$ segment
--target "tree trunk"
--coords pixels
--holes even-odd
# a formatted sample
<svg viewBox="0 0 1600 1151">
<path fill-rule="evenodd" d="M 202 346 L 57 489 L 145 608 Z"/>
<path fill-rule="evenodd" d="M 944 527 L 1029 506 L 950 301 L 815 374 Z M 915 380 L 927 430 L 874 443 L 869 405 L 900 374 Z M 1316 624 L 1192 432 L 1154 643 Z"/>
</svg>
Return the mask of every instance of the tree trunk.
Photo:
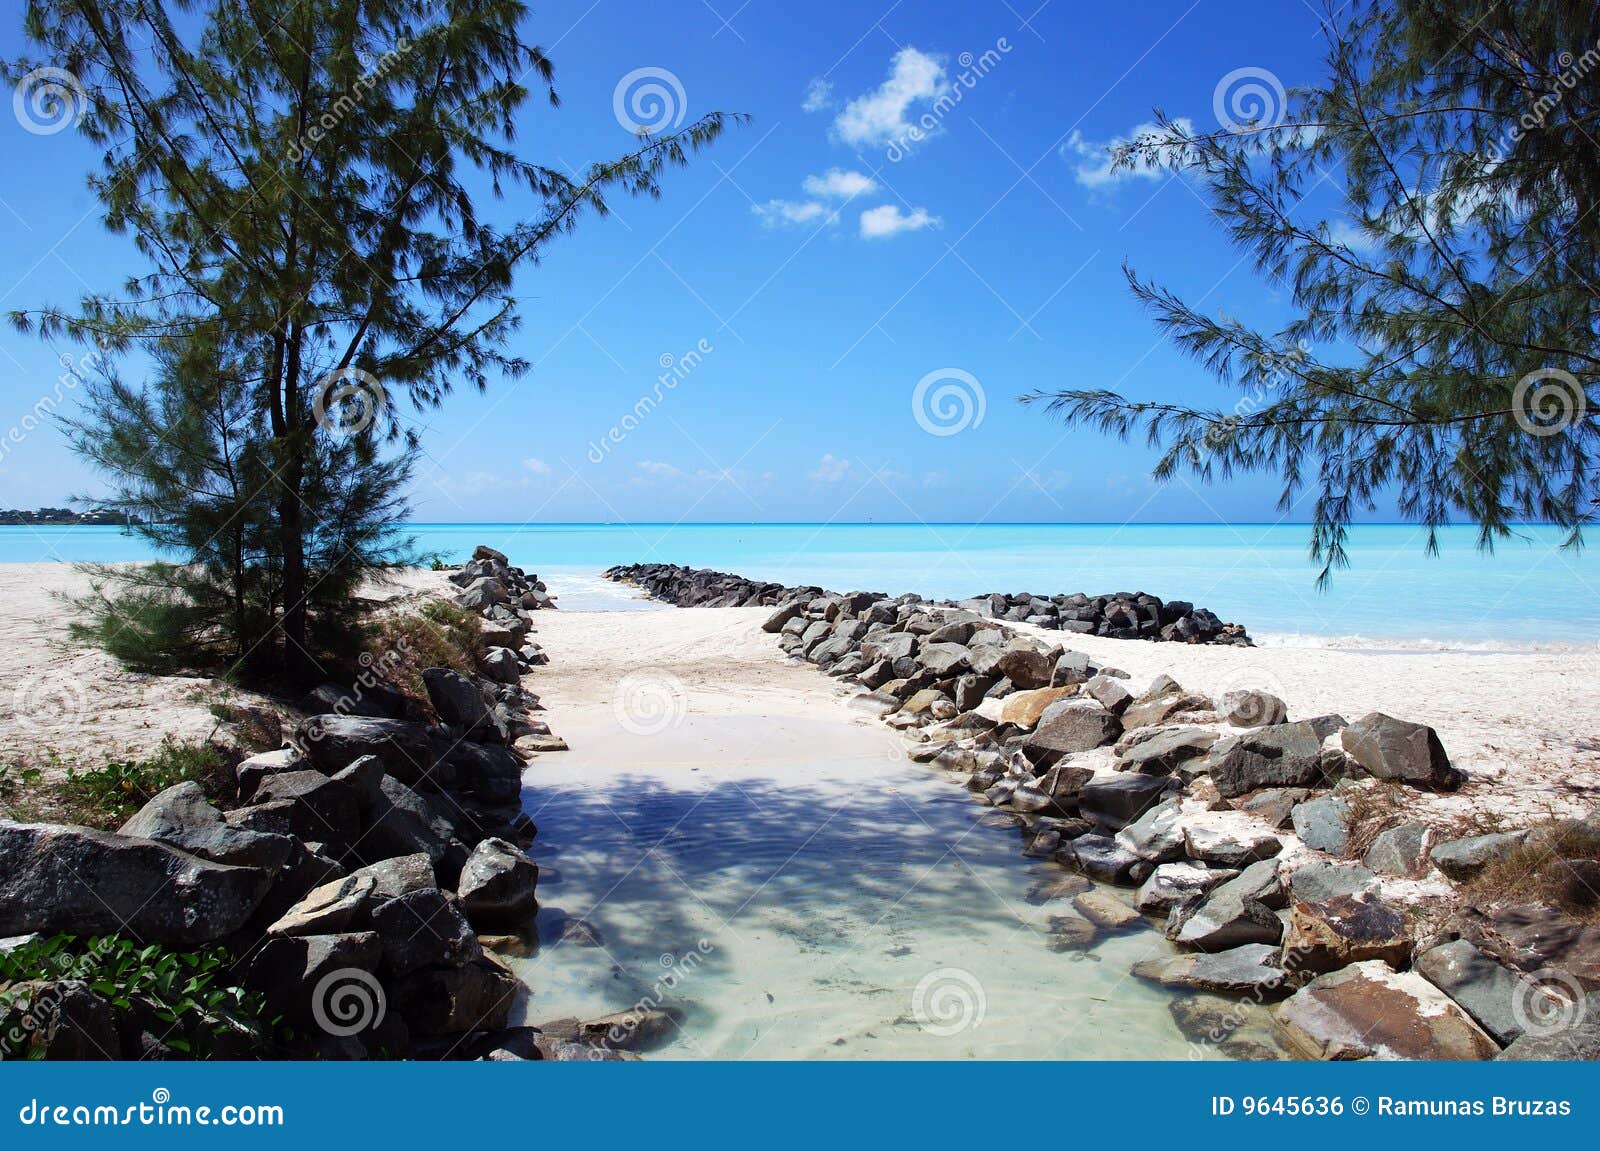
<svg viewBox="0 0 1600 1151">
<path fill-rule="evenodd" d="M 301 497 L 304 470 L 303 437 L 311 432 L 301 425 L 299 381 L 302 335 L 297 326 L 290 324 L 283 382 L 285 428 L 284 455 L 279 466 L 279 537 L 283 560 L 282 670 L 287 680 L 294 684 L 309 684 L 316 675 L 316 666 L 308 647 L 307 587 L 304 546 L 304 509 Z"/>
</svg>

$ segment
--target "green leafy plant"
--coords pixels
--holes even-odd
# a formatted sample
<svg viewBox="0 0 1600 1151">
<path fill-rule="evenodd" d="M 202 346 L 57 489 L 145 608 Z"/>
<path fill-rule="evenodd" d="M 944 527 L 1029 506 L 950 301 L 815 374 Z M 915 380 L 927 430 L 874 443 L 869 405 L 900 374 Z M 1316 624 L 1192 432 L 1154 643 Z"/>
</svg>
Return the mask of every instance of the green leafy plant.
<svg viewBox="0 0 1600 1151">
<path fill-rule="evenodd" d="M 121 820 L 134 813 L 157 794 L 179 783 L 193 780 L 211 789 L 216 787 L 226 765 L 219 750 L 211 744 L 197 741 L 177 741 L 169 738 L 155 755 L 144 759 L 117 761 L 100 768 L 84 770 L 69 769 L 63 789 L 65 799 L 84 808 L 91 818 L 95 813 Z"/>
<path fill-rule="evenodd" d="M 25 985 L 70 979 L 81 981 L 120 1014 L 143 1015 L 170 1028 L 159 1040 L 166 1048 L 181 1055 L 203 1057 L 222 1036 L 243 1033 L 267 1037 L 278 1025 L 266 1016 L 266 1003 L 260 993 L 246 991 L 230 982 L 231 956 L 220 947 L 194 952 L 174 952 L 157 945 L 142 945 L 120 936 L 84 938 L 64 934 L 33 939 L 0 954 L 0 1019 L 34 1008 L 34 988 Z M 27 1053 L 30 1058 L 43 1057 L 43 1046 L 35 1044 Z"/>
</svg>

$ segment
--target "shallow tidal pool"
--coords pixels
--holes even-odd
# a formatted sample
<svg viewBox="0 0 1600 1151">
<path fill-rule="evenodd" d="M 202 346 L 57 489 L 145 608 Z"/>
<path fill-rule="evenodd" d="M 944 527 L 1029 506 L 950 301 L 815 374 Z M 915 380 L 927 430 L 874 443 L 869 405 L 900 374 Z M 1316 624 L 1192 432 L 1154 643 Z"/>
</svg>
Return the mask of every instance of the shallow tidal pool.
<svg viewBox="0 0 1600 1151">
<path fill-rule="evenodd" d="M 538 946 L 512 964 L 531 989 L 523 1022 L 596 1017 L 646 1004 L 672 1012 L 675 1022 L 648 1058 L 781 1059 L 1227 1059 L 1231 1051 L 1186 1036 L 1174 1015 L 1192 1018 L 1209 997 L 1173 1011 L 1174 994 L 1130 975 L 1133 963 L 1170 950 L 1156 929 L 1102 932 L 1086 945 L 1052 951 L 1050 917 L 1075 914 L 1068 897 L 1039 904 L 1034 884 L 1065 874 L 1056 864 L 1022 857 L 1020 834 L 941 771 L 904 760 L 897 739 L 877 728 L 787 717 L 777 722 L 746 716 L 691 716 L 667 730 L 646 734 L 596 731 L 565 754 L 539 756 L 525 775 L 525 805 L 540 829 L 531 854 L 540 865 Z M 1271 1050 L 1259 1008 L 1234 1038 L 1254 1037 L 1246 1049 Z"/>
</svg>

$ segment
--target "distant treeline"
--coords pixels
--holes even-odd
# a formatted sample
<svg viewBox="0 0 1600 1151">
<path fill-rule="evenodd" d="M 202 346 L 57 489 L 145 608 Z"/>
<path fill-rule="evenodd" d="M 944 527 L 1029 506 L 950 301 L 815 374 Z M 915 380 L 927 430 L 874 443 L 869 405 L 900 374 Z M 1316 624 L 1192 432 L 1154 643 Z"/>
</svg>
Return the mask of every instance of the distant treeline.
<svg viewBox="0 0 1600 1151">
<path fill-rule="evenodd" d="M 68 509 L 46 507 L 36 510 L 0 509 L 0 525 L 28 525 L 39 524 L 62 525 L 117 525 L 124 522 L 123 517 L 117 513 L 106 511 L 78 512 Z"/>
</svg>

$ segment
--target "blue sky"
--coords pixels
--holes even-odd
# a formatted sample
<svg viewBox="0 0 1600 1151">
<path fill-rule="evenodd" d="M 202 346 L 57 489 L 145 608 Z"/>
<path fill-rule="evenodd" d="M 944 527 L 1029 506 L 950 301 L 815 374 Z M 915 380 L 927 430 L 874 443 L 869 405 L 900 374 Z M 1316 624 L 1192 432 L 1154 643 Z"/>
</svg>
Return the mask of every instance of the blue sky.
<svg viewBox="0 0 1600 1151">
<path fill-rule="evenodd" d="M 420 520 L 1214 521 L 1275 519 L 1276 486 L 1265 478 L 1198 490 L 1182 482 L 1160 490 L 1147 479 L 1151 451 L 1052 423 L 1015 400 L 1031 387 L 1104 386 L 1141 396 L 1230 405 L 1232 397 L 1160 338 L 1123 283 L 1124 260 L 1212 309 L 1271 324 L 1282 318 L 1282 299 L 1227 242 L 1193 185 L 1169 175 L 1108 178 L 1102 147 L 1150 120 L 1153 107 L 1212 127 L 1219 83 L 1239 69 L 1264 70 L 1286 87 L 1318 78 L 1323 47 L 1315 13 L 1302 3 L 1195 2 L 1095 5 L 1027 0 L 835 3 L 566 0 L 536 5 L 530 35 L 552 54 L 562 109 L 529 101 L 518 142 L 534 159 L 575 168 L 630 148 L 630 93 L 655 83 L 673 120 L 719 109 L 753 117 L 682 171 L 669 174 L 660 202 L 616 200 L 611 220 L 589 219 L 520 280 L 524 320 L 517 349 L 537 366 L 525 379 L 458 395 L 424 420 L 426 456 L 412 495 Z M 0 116 L 0 143 L 9 161 L 0 177 L 0 308 L 30 307 L 113 286 L 138 264 L 129 244 L 104 233 L 84 181 L 95 153 L 71 132 L 35 135 Z M 56 504 L 97 484 L 51 429 L 26 433 L 0 456 L 0 507 Z M 0 337 L 0 426 L 11 427 L 55 384 L 62 350 L 6 330 Z M 20 42 L 14 18 L 0 32 L 0 53 L 15 55 Z M 644 396 L 657 399 L 631 427 L 623 423 Z M 960 102 L 936 111 L 938 94 L 960 90 Z"/>
</svg>

